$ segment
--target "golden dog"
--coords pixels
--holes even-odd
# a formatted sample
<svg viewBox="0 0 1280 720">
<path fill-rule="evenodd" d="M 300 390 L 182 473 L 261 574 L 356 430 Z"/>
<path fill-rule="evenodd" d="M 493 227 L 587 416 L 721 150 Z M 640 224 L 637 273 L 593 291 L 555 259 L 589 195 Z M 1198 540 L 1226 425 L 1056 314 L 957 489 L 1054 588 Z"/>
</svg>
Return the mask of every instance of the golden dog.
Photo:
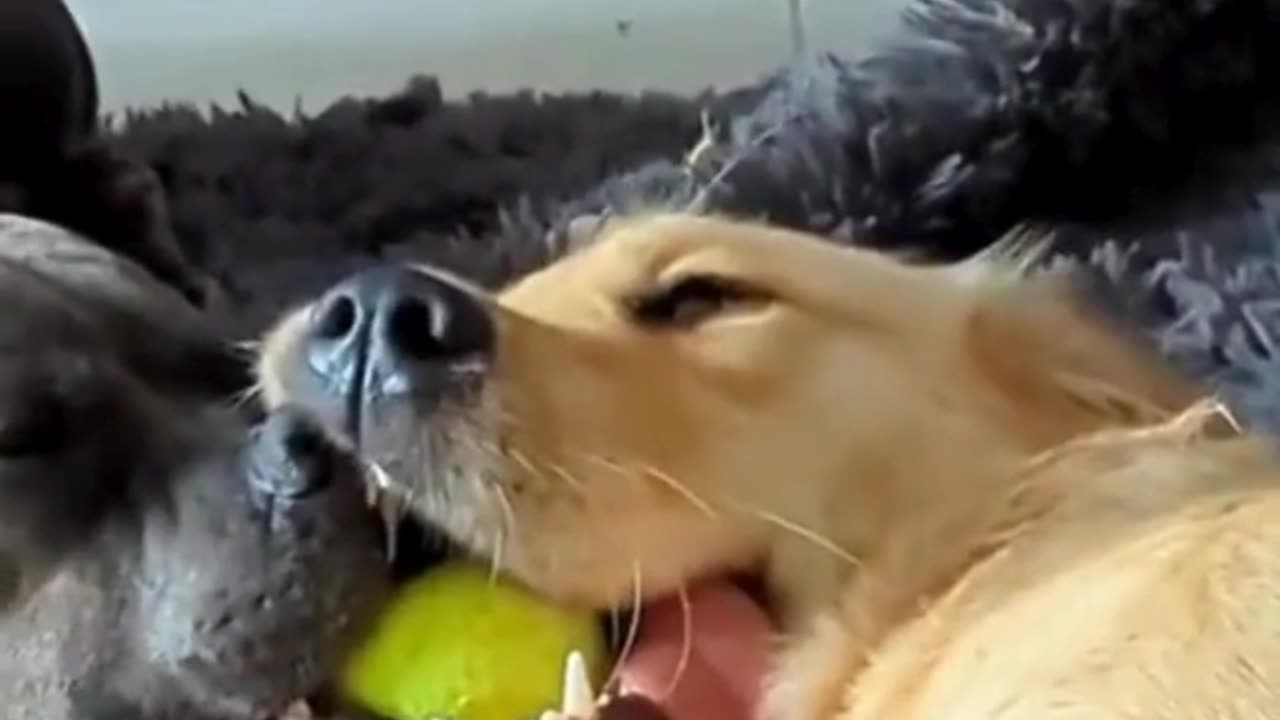
<svg viewBox="0 0 1280 720">
<path fill-rule="evenodd" d="M 493 317 L 492 360 L 466 366 L 458 388 L 366 428 L 362 442 L 375 461 L 396 463 L 418 513 L 551 598 L 603 609 L 630 603 L 638 581 L 646 598 L 671 593 L 698 576 L 742 570 L 761 576 L 786 636 L 764 705 L 765 716 L 783 719 L 1260 718 L 1280 715 L 1280 465 L 1269 441 L 1240 432 L 1188 382 L 1081 304 L 1065 274 L 1024 272 L 1017 257 L 996 253 L 954 266 L 925 266 L 767 226 L 707 217 L 656 215 L 614 221 L 596 243 L 490 296 L 431 270 L 420 270 L 473 296 Z M 267 401 L 326 406 L 296 378 L 310 308 L 286 317 L 265 340 L 260 373 Z"/>
</svg>

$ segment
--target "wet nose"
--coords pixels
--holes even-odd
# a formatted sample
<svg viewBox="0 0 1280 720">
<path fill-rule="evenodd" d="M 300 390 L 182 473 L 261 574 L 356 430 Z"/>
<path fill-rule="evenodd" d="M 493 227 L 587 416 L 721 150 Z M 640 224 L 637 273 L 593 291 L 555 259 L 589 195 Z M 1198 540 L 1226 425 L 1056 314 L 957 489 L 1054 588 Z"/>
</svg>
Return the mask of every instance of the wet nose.
<svg viewBox="0 0 1280 720">
<path fill-rule="evenodd" d="M 290 500 L 300 500 L 323 491 L 332 485 L 338 465 L 342 460 L 341 451 L 326 437 L 319 424 L 295 409 L 281 408 L 268 417 L 255 429 L 251 473 L 253 483 L 257 490 L 267 496 Z"/>
<path fill-rule="evenodd" d="M 331 289 L 315 308 L 311 321 L 308 353 L 311 366 L 332 384 L 347 390 L 357 387 L 368 396 L 395 395 L 444 381 L 460 363 L 485 359 L 491 352 L 494 342 L 493 320 L 487 308 L 472 293 L 443 278 L 405 267 L 385 267 L 362 271 Z"/>
</svg>

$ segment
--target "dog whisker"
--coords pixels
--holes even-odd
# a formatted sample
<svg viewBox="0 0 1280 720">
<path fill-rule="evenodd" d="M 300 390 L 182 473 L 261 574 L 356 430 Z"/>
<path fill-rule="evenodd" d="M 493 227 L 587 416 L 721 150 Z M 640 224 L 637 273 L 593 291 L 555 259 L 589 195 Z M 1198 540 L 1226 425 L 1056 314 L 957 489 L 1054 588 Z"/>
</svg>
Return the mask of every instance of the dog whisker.
<svg viewBox="0 0 1280 720">
<path fill-rule="evenodd" d="M 604 456 L 596 454 L 584 454 L 583 456 L 586 461 L 596 464 L 612 472 L 625 475 L 628 471 L 628 466 L 620 461 Z"/>
<path fill-rule="evenodd" d="M 530 474 L 543 483 L 549 480 L 548 475 L 552 475 L 566 484 L 580 496 L 585 496 L 585 484 L 562 466 L 555 463 L 549 463 L 536 458 L 531 458 L 527 455 L 513 449 L 508 449 L 507 454 L 511 459 L 519 464 Z"/>
<path fill-rule="evenodd" d="M 502 571 L 503 554 L 507 545 L 518 531 L 513 507 L 502 486 L 496 483 L 490 485 L 492 493 L 502 513 L 492 554 L 492 563 L 491 572 L 494 580 Z"/>
<path fill-rule="evenodd" d="M 618 682 L 622 668 L 631 655 L 638 637 L 642 613 L 642 572 L 638 561 L 632 560 L 632 597 L 629 609 L 630 618 L 627 632 L 605 686 L 606 692 Z"/>
<path fill-rule="evenodd" d="M 654 467 L 646 467 L 642 469 L 646 475 L 657 480 L 681 495 L 709 518 L 716 519 L 718 515 L 711 505 L 694 492 L 687 484 L 681 482 L 676 478 Z"/>
<path fill-rule="evenodd" d="M 818 547 L 829 552 L 853 567 L 861 568 L 863 564 L 858 558 L 841 547 L 834 541 L 826 537 L 820 533 L 770 511 L 745 507 L 739 507 L 740 511 L 753 517 L 757 518 L 806 540 Z"/>
<path fill-rule="evenodd" d="M 514 534 L 517 532 L 517 521 L 513 506 L 503 486 L 495 483 L 491 485 L 494 491 L 495 497 L 499 505 L 502 512 L 502 524 Z"/>
<path fill-rule="evenodd" d="M 526 455 L 513 448 L 508 448 L 507 455 L 511 460 L 521 466 L 526 472 L 532 476 L 541 478 L 543 474 L 539 470 Z"/>
<path fill-rule="evenodd" d="M 686 585 L 682 583 L 678 586 L 677 597 L 680 603 L 682 626 L 681 652 L 669 683 L 662 696 L 665 699 L 670 699 L 674 694 L 680 682 L 688 668 L 692 653 L 693 641 L 693 617 L 692 606 Z"/>
<path fill-rule="evenodd" d="M 508 535 L 511 530 L 507 512 L 508 505 L 500 485 L 495 483 L 486 485 L 485 489 L 503 512 L 499 522 L 495 524 L 490 541 L 489 564 L 489 584 L 495 586 L 502 572 L 503 554 L 509 540 Z"/>
<path fill-rule="evenodd" d="M 586 486 L 582 480 L 576 477 L 563 466 L 554 462 L 546 462 L 539 458 L 531 458 L 527 455 L 508 447 L 506 454 L 511 456 L 513 460 L 540 479 L 545 480 L 548 472 L 568 485 L 581 496 L 585 496 Z M 622 468 L 611 465 L 607 466 L 616 471 Z M 591 459 L 590 455 L 584 454 L 581 456 Z"/>
<path fill-rule="evenodd" d="M 230 348 L 234 351 L 248 357 L 254 358 L 258 357 L 261 353 L 263 342 L 257 339 L 248 339 L 246 340 L 241 340 L 230 343 Z"/>
<path fill-rule="evenodd" d="M 496 584 L 502 571 L 501 569 L 503 548 L 506 542 L 505 535 L 505 527 L 501 524 L 495 529 L 490 556 L 489 583 L 491 586 Z"/>
<path fill-rule="evenodd" d="M 550 464 L 549 468 L 552 473 L 563 480 L 580 494 L 585 493 L 585 487 L 581 480 L 578 479 L 561 466 L 556 464 Z"/>
<path fill-rule="evenodd" d="M 633 470 L 637 470 L 644 475 L 661 483 L 674 491 L 685 499 L 694 507 L 711 519 L 716 519 L 719 515 L 710 503 L 699 495 L 686 483 L 682 482 L 672 475 L 654 466 L 637 463 L 629 463 L 597 455 L 584 455 L 586 460 L 597 464 L 615 473 L 629 475 Z"/>
<path fill-rule="evenodd" d="M 263 385 L 259 382 L 256 382 L 244 388 L 232 393 L 228 401 L 232 408 L 238 409 L 250 404 L 260 397 L 264 390 Z"/>
</svg>

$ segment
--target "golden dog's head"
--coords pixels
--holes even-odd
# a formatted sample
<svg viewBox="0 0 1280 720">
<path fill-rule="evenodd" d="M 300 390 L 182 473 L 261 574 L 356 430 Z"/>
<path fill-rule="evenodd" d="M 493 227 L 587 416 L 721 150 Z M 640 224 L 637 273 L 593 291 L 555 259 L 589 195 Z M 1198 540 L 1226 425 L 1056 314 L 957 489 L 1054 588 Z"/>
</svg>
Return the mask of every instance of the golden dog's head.
<svg viewBox="0 0 1280 720">
<path fill-rule="evenodd" d="M 1146 404 L 1167 408 L 1191 397 L 1122 342 L 1064 303 L 1056 281 L 1031 283 L 995 263 L 926 268 L 775 228 L 714 218 L 666 215 L 614 221 L 598 242 L 491 296 L 435 269 L 398 267 L 364 272 L 284 319 L 265 339 L 260 370 L 267 401 L 306 405 L 348 435 L 408 493 L 416 510 L 474 551 L 491 556 L 523 580 L 562 600 L 606 608 L 630 599 L 638 580 L 646 595 L 667 592 L 700 573 L 744 568 L 768 559 L 784 536 L 831 544 L 851 554 L 871 552 L 910 508 L 967 496 L 969 476 L 1099 424 L 1125 421 Z"/>
</svg>

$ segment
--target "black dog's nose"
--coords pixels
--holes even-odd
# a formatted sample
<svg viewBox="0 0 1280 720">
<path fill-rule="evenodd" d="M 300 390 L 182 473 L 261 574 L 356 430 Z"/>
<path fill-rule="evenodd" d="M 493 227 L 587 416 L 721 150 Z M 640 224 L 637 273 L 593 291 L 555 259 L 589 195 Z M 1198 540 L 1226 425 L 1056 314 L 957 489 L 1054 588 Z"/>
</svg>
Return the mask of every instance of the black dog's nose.
<svg viewBox="0 0 1280 720">
<path fill-rule="evenodd" d="M 265 495 L 292 500 L 299 500 L 323 491 L 331 485 L 339 463 L 342 459 L 341 451 L 327 438 L 317 422 L 296 410 L 288 408 L 280 408 L 255 429 L 251 471 L 251 476 L 254 486 Z"/>
<path fill-rule="evenodd" d="M 330 290 L 317 305 L 311 319 L 309 355 L 312 367 L 338 387 L 351 388 L 359 384 L 366 393 L 397 394 L 432 382 L 458 361 L 486 357 L 492 350 L 495 334 L 492 317 L 483 303 L 470 292 L 442 278 L 405 267 L 381 267 L 358 273 Z"/>
</svg>

